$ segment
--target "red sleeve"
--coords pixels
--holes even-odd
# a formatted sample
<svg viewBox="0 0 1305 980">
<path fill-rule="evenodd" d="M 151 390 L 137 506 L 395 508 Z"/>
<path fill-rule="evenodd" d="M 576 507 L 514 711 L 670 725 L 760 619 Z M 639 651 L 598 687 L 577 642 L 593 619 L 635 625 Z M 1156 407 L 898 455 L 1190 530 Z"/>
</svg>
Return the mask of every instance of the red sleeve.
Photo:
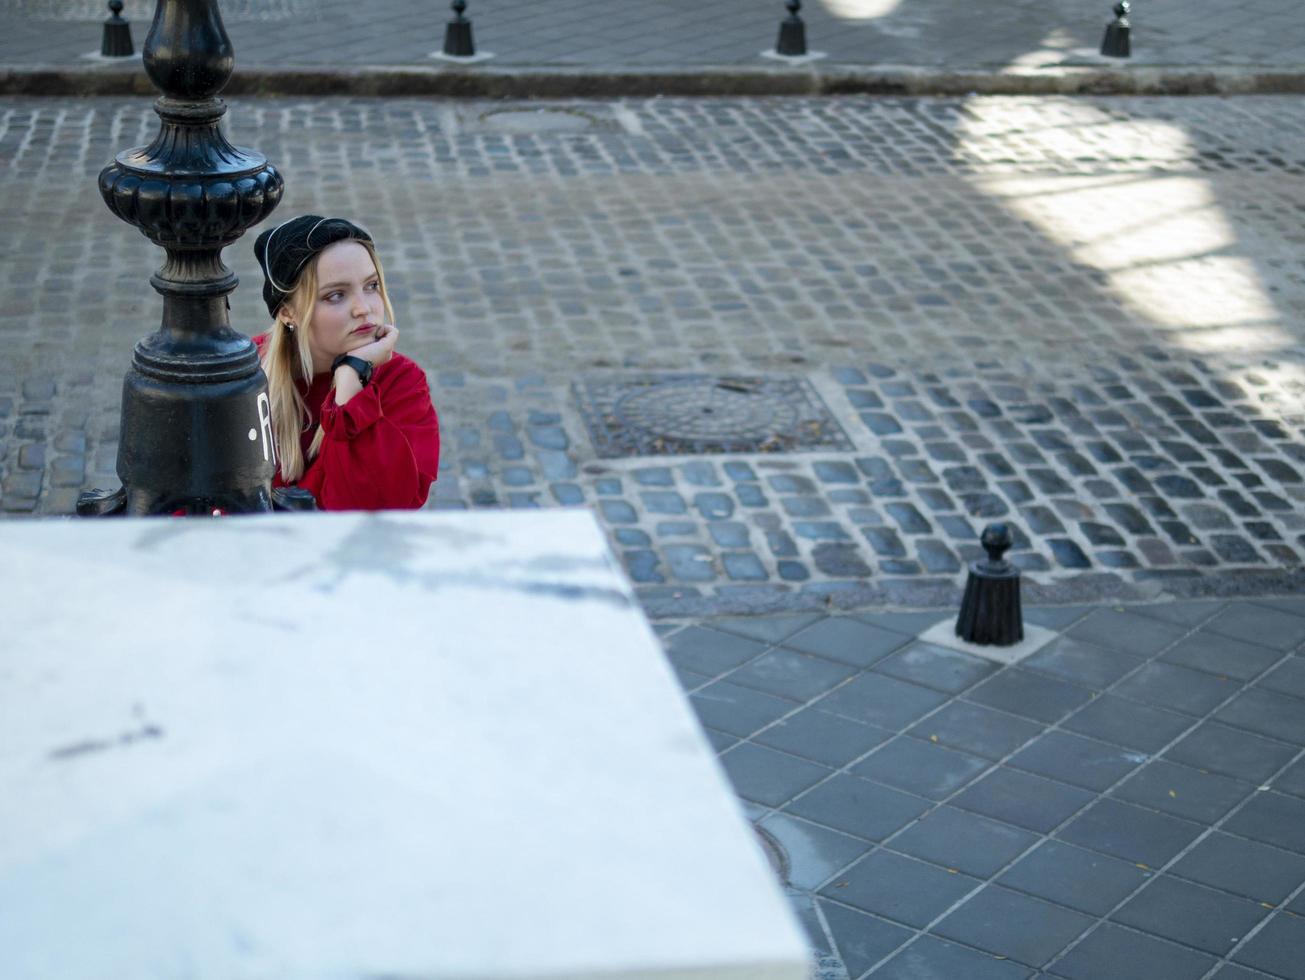
<svg viewBox="0 0 1305 980">
<path fill-rule="evenodd" d="M 324 434 L 321 450 L 296 485 L 313 492 L 322 510 L 417 509 L 424 504 L 437 474 L 439 453 L 438 421 L 424 373 L 411 359 L 397 357 L 376 371 L 371 382 L 343 406 L 334 404 L 334 391 L 328 392 L 319 418 Z"/>
</svg>

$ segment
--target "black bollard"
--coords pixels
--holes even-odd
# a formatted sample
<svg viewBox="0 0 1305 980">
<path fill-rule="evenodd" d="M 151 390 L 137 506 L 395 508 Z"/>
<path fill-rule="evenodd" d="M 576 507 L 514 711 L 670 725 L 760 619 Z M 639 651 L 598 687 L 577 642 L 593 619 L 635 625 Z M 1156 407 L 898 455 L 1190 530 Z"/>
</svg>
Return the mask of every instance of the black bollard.
<svg viewBox="0 0 1305 980">
<path fill-rule="evenodd" d="M 798 13 L 801 7 L 801 0 L 787 0 L 786 5 L 790 15 L 781 23 L 776 49 L 778 55 L 789 57 L 798 57 L 807 55 L 807 48 L 804 23 Z"/>
<path fill-rule="evenodd" d="M 1022 641 L 1024 637 L 1020 596 L 1020 571 L 1001 557 L 1012 545 L 1012 536 L 1008 527 L 999 523 L 986 526 L 979 541 L 987 553 L 987 559 L 972 563 L 955 632 L 965 641 L 981 645 L 1010 646 Z"/>
<path fill-rule="evenodd" d="M 1130 22 L 1128 18 L 1131 8 L 1130 0 L 1121 0 L 1114 5 L 1115 20 L 1107 25 L 1100 50 L 1101 55 L 1112 57 L 1125 58 L 1131 55 L 1130 34 Z"/>
<path fill-rule="evenodd" d="M 282 196 L 283 178 L 261 153 L 230 144 L 219 126 L 227 105 L 218 97 L 234 70 L 234 56 L 215 0 L 159 0 L 142 55 L 146 74 L 163 95 L 154 105 L 162 124 L 153 143 L 123 151 L 99 175 L 99 190 L 108 208 L 166 251 L 166 260 L 149 282 L 163 298 L 160 327 L 137 343 L 124 383 L 117 471 L 122 489 L 84 493 L 76 508 L 82 516 L 267 512 L 280 503 L 270 487 L 275 467 L 267 386 L 253 342 L 230 326 L 227 299 L 238 279 L 222 260 L 222 250 L 271 213 Z"/>
<path fill-rule="evenodd" d="M 453 0 L 451 5 L 455 18 L 447 23 L 443 49 L 443 55 L 454 57 L 471 57 L 475 55 L 475 49 L 472 30 L 472 22 L 463 15 L 467 5 L 465 0 Z"/>
<path fill-rule="evenodd" d="M 121 16 L 124 4 L 121 0 L 109 0 L 108 5 L 111 16 L 104 22 L 102 39 L 101 54 L 107 57 L 128 57 L 134 54 L 129 22 Z"/>
</svg>

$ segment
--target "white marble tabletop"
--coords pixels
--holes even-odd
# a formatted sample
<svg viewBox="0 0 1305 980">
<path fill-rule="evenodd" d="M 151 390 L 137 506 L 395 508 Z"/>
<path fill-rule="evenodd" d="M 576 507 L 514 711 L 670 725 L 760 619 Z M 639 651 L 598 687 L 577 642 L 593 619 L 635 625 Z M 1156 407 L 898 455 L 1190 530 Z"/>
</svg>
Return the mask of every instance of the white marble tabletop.
<svg viewBox="0 0 1305 980">
<path fill-rule="evenodd" d="M 653 636 L 591 515 L 583 511 L 279 515 L 243 518 L 0 522 L 0 938 L 5 980 L 325 978 L 719 978 L 797 980 L 806 976 L 805 942 Z"/>
</svg>

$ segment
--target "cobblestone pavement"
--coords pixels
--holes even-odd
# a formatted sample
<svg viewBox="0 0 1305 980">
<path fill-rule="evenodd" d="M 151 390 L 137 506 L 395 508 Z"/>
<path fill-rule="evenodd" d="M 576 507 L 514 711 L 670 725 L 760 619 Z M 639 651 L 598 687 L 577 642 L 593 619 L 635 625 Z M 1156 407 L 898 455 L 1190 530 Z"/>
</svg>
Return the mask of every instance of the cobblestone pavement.
<svg viewBox="0 0 1305 980">
<path fill-rule="evenodd" d="M 347 214 L 370 226 L 382 244 L 408 350 L 430 371 L 445 437 L 434 507 L 586 505 L 596 510 L 653 615 L 954 602 L 984 522 L 1009 520 L 1033 602 L 1295 589 L 1305 542 L 1300 213 L 1305 206 L 1305 110 L 1288 98 L 1236 99 L 659 100 L 555 105 L 402 101 L 240 101 L 231 110 L 232 136 L 265 152 L 288 176 L 283 215 L 309 210 Z M 0 100 L 0 197 L 7 233 L 0 245 L 0 331 L 9 353 L 0 368 L 0 506 L 6 513 L 68 514 L 81 487 L 114 485 L 119 389 L 132 344 L 160 314 L 146 282 L 159 253 L 102 207 L 93 177 L 116 150 L 149 140 L 157 124 L 145 100 Z M 233 321 L 252 334 L 264 326 L 252 248 L 244 240 L 227 257 L 245 283 L 233 297 Z"/>
<path fill-rule="evenodd" d="M 1005 666 L 915 639 L 939 614 L 811 615 L 715 620 L 660 626 L 673 664 L 805 925 L 819 959 L 818 978 L 1018 980 L 1032 976 L 1084 980 L 1301 980 L 1305 973 L 1305 599 L 1038 609 L 1027 616 L 1059 636 L 1017 665 Z"/>
<path fill-rule="evenodd" d="M 468 6 L 479 48 L 496 54 L 495 65 L 645 67 L 761 64 L 760 52 L 775 46 L 779 25 L 787 13 L 781 0 L 713 0 L 706 4 L 676 0 L 553 0 L 546 4 L 520 0 L 471 0 Z M 1097 53 L 1113 4 L 1104 0 L 1008 0 L 1000 4 L 967 3 L 962 0 L 808 0 L 803 6 L 810 48 L 827 53 L 829 63 L 961 67 L 1035 67 L 1099 63 Z M 442 45 L 448 4 L 389 0 L 223 0 L 221 5 L 240 65 L 383 65 L 425 63 Z M 1151 0 L 1134 6 L 1132 64 L 1153 65 L 1299 66 L 1305 63 L 1305 7 L 1295 0 Z M 90 64 L 83 56 L 98 51 L 105 4 L 99 0 L 0 0 L 5 29 L 0 40 L 0 64 Z M 144 41 L 155 0 L 125 0 L 138 48 Z"/>
</svg>

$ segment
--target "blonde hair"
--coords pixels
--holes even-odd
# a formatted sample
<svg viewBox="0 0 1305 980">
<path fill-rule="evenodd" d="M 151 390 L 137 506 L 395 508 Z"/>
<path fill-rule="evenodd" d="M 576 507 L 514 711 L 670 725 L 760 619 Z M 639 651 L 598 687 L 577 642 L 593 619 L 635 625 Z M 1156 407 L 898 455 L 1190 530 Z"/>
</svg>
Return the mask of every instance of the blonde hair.
<svg viewBox="0 0 1305 980">
<path fill-rule="evenodd" d="M 296 329 L 291 330 L 279 316 L 274 319 L 261 363 L 267 377 L 274 445 L 282 481 L 288 484 L 300 479 L 308 465 L 319 453 L 324 435 L 319 423 L 305 457 L 301 445 L 301 435 L 311 423 L 311 412 L 299 388 L 299 381 L 309 386 L 314 375 L 309 337 L 318 288 L 317 265 L 322 252 L 318 252 L 305 266 L 283 304 L 292 311 L 297 323 Z M 382 266 L 372 242 L 349 238 L 366 249 L 375 267 L 386 322 L 394 323 L 394 316 L 387 290 Z"/>
</svg>

